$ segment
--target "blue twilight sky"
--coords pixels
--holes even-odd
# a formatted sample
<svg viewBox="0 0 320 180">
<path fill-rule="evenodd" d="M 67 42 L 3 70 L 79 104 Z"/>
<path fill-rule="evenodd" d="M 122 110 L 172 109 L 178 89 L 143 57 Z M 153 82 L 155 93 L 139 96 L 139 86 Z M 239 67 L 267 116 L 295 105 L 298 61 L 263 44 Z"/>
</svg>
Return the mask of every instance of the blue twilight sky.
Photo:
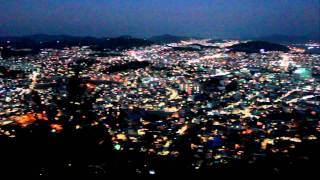
<svg viewBox="0 0 320 180">
<path fill-rule="evenodd" d="M 0 36 L 35 34 L 41 33 L 50 34 L 59 34 L 101 36 L 109 36 L 130 35 L 138 37 L 147 37 L 166 33 L 170 34 L 206 37 L 248 37 L 275 34 L 297 35 L 320 34 L 320 0 L 0 0 Z"/>
</svg>

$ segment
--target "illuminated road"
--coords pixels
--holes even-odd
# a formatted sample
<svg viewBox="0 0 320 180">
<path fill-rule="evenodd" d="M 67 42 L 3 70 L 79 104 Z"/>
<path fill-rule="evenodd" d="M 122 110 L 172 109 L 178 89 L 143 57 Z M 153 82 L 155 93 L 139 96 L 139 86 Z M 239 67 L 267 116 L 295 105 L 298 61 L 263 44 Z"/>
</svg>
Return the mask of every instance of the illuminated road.
<svg viewBox="0 0 320 180">
<path fill-rule="evenodd" d="M 294 89 L 290 91 L 286 93 L 286 94 L 279 98 L 274 101 L 275 102 L 283 101 L 281 100 L 289 96 L 293 93 L 295 92 L 299 92 L 299 89 Z"/>
</svg>

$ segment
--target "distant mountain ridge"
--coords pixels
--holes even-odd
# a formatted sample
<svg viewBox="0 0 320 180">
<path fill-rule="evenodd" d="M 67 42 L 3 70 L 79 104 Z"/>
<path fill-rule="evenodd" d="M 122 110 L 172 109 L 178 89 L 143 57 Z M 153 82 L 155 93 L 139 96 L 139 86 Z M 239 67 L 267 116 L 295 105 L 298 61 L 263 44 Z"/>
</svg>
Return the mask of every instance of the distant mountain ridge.
<svg viewBox="0 0 320 180">
<path fill-rule="evenodd" d="M 8 57 L 13 56 L 17 56 L 29 53 L 37 53 L 41 49 L 50 48 L 57 49 L 61 49 L 65 47 L 80 46 L 90 46 L 91 49 L 98 51 L 119 50 L 145 46 L 156 44 L 162 44 L 175 43 L 186 40 L 195 39 L 201 39 L 201 38 L 182 36 L 178 36 L 167 34 L 151 37 L 147 39 L 137 38 L 127 35 L 116 37 L 103 37 L 101 38 L 89 36 L 58 35 L 38 34 L 33 35 L 0 37 L 0 47 L 3 47 L 3 51 L 2 56 Z M 320 39 L 316 34 L 309 36 L 297 36 L 275 35 L 252 38 L 250 39 L 257 43 L 250 43 L 245 45 L 240 43 L 231 48 L 235 51 L 256 52 L 261 49 L 265 49 L 266 51 L 275 49 L 276 50 L 287 51 L 287 47 L 279 46 L 277 43 L 283 44 L 307 42 L 310 40 Z M 214 39 L 211 42 L 215 43 L 224 41 L 221 39 Z M 19 49 L 29 49 L 32 51 L 19 51 Z M 273 42 L 270 44 L 256 42 L 266 42 Z"/>
<path fill-rule="evenodd" d="M 51 48 L 60 49 L 65 47 L 78 46 L 90 46 L 92 49 L 101 51 L 107 49 L 113 50 L 116 49 L 128 49 L 128 48 L 144 46 L 154 44 L 163 44 L 181 42 L 179 41 L 194 39 L 201 39 L 194 37 L 178 36 L 167 34 L 156 36 L 146 39 L 136 38 L 129 35 L 125 35 L 117 37 L 104 37 L 100 38 L 89 36 L 79 36 L 65 35 L 63 34 L 59 35 L 37 34 L 33 34 L 35 35 L 17 36 L 0 37 L 0 47 L 8 47 L 16 49 L 22 49 L 26 48 L 31 49 L 38 49 Z"/>
<path fill-rule="evenodd" d="M 105 39 L 121 38 L 126 39 L 142 39 L 140 38 L 135 38 L 129 35 L 125 35 L 117 37 L 104 37 L 100 38 L 92 36 L 77 36 L 61 34 L 61 35 L 38 34 L 33 35 L 17 36 L 10 36 L 0 37 L 0 42 L 7 41 L 20 41 L 26 39 L 38 42 L 47 42 L 69 40 L 67 41 L 76 40 L 80 39 L 85 40 L 97 41 Z M 301 36 L 296 36 L 276 34 L 265 36 L 251 37 L 241 38 L 242 40 L 265 41 L 273 42 L 278 43 L 292 43 L 297 42 L 320 41 L 320 34 L 313 34 Z M 154 43 L 170 43 L 179 42 L 183 40 L 198 39 L 202 39 L 198 37 L 181 36 L 168 34 L 162 34 L 164 35 L 153 36 L 145 39 Z M 219 39 L 213 39 L 212 41 L 222 40 L 221 38 Z M 237 39 L 239 38 L 234 38 Z"/>
<path fill-rule="evenodd" d="M 65 34 L 57 35 L 37 34 L 33 34 L 35 35 L 17 36 L 9 36 L 1 37 L 0 35 L 0 42 L 3 42 L 10 41 L 14 43 L 15 42 L 19 42 L 24 40 L 28 40 L 32 41 L 36 43 L 42 42 L 46 42 L 65 41 L 72 41 L 89 40 L 99 42 L 112 39 L 140 39 L 146 41 L 145 39 L 137 38 L 127 35 L 120 36 L 116 37 L 100 37 L 100 38 L 92 36 L 81 36 L 63 35 Z"/>
<path fill-rule="evenodd" d="M 202 39 L 198 37 L 176 36 L 177 35 L 164 34 L 162 34 L 164 35 L 155 36 L 151 36 L 153 37 L 148 38 L 148 40 L 155 43 L 166 44 L 171 43 L 175 43 L 186 40 L 195 39 Z"/>
<path fill-rule="evenodd" d="M 36 35 L 25 36 L 17 37 L 0 37 L 0 47 L 4 47 L 2 51 L 2 57 L 7 58 L 5 57 L 18 56 L 22 56 L 30 53 L 24 52 L 18 51 L 16 50 L 23 49 L 31 49 L 31 52 L 39 52 L 40 49 L 52 48 L 55 49 L 61 49 L 66 47 L 79 46 L 90 46 L 91 49 L 98 51 L 112 50 L 116 50 L 129 49 L 135 47 L 147 46 L 153 44 L 152 42 L 144 39 L 134 38 L 130 36 L 122 36 L 114 38 L 102 38 L 88 37 L 90 36 L 85 37 L 64 35 L 50 35 L 38 34 Z"/>
</svg>

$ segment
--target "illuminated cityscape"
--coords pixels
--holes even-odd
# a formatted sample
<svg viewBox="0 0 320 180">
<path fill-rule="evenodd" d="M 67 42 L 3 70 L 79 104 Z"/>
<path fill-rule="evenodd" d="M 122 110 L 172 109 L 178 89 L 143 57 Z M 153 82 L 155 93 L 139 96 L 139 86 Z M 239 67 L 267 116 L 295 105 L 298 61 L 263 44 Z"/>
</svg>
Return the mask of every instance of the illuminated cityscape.
<svg viewBox="0 0 320 180">
<path fill-rule="evenodd" d="M 272 43 L 262 40 L 238 38 L 202 38 L 165 35 L 146 39 L 123 36 L 115 38 L 100 38 L 73 36 L 35 35 L 15 38 L 0 37 L 0 138 L 1 156 L 5 157 L 1 163 L 0 175 L 9 176 L 19 175 L 35 177 L 109 177 L 113 176 L 152 177 L 166 177 L 170 175 L 203 176 L 212 174 L 225 177 L 237 174 L 242 178 L 253 172 L 273 177 L 305 174 L 317 174 L 315 164 L 319 162 L 320 139 L 320 54 L 312 51 L 319 51 L 320 43 L 316 40 L 294 43 Z"/>
<path fill-rule="evenodd" d="M 228 41 L 217 43 L 208 43 L 208 40 L 191 40 L 178 43 L 155 45 L 124 50 L 116 56 L 100 57 L 87 47 L 75 47 L 60 49 L 44 49 L 37 55 L 1 59 L 1 66 L 8 71 L 20 71 L 26 75 L 1 79 L 1 136 L 15 139 L 21 129 L 17 130 L 17 125 L 28 131 L 33 130 L 32 125 L 43 121 L 50 132 L 47 136 L 54 139 L 65 131 L 82 132 L 91 127 L 102 128 L 108 136 L 99 136 L 102 144 L 110 138 L 114 151 L 148 154 L 147 163 L 152 163 L 152 158 L 187 156 L 188 167 L 195 170 L 220 164 L 226 164 L 239 160 L 245 159 L 252 163 L 266 157 L 270 153 L 274 155 L 289 154 L 306 142 L 318 142 L 320 127 L 319 117 L 320 109 L 320 87 L 319 80 L 320 68 L 319 55 L 290 52 L 286 53 L 276 51 L 250 54 L 239 52 L 229 52 L 228 45 L 239 43 L 238 41 Z M 220 46 L 220 48 L 206 48 L 195 51 L 175 50 L 171 47 L 189 46 L 193 44 L 199 44 L 210 47 Z M 131 64 L 128 69 L 115 67 L 135 62 L 144 65 L 136 68 Z M 137 173 L 146 173 L 150 167 L 142 165 L 136 169 Z M 84 112 L 82 108 L 87 108 Z"/>
</svg>

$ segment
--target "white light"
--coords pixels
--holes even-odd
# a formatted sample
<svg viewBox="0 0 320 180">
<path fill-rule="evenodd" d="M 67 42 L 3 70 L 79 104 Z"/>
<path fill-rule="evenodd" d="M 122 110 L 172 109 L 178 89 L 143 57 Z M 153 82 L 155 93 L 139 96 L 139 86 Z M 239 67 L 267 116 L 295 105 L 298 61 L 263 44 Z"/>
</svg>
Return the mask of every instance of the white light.
<svg viewBox="0 0 320 180">
<path fill-rule="evenodd" d="M 155 175 L 155 171 L 153 170 L 149 170 L 149 174 L 151 175 Z"/>
</svg>

